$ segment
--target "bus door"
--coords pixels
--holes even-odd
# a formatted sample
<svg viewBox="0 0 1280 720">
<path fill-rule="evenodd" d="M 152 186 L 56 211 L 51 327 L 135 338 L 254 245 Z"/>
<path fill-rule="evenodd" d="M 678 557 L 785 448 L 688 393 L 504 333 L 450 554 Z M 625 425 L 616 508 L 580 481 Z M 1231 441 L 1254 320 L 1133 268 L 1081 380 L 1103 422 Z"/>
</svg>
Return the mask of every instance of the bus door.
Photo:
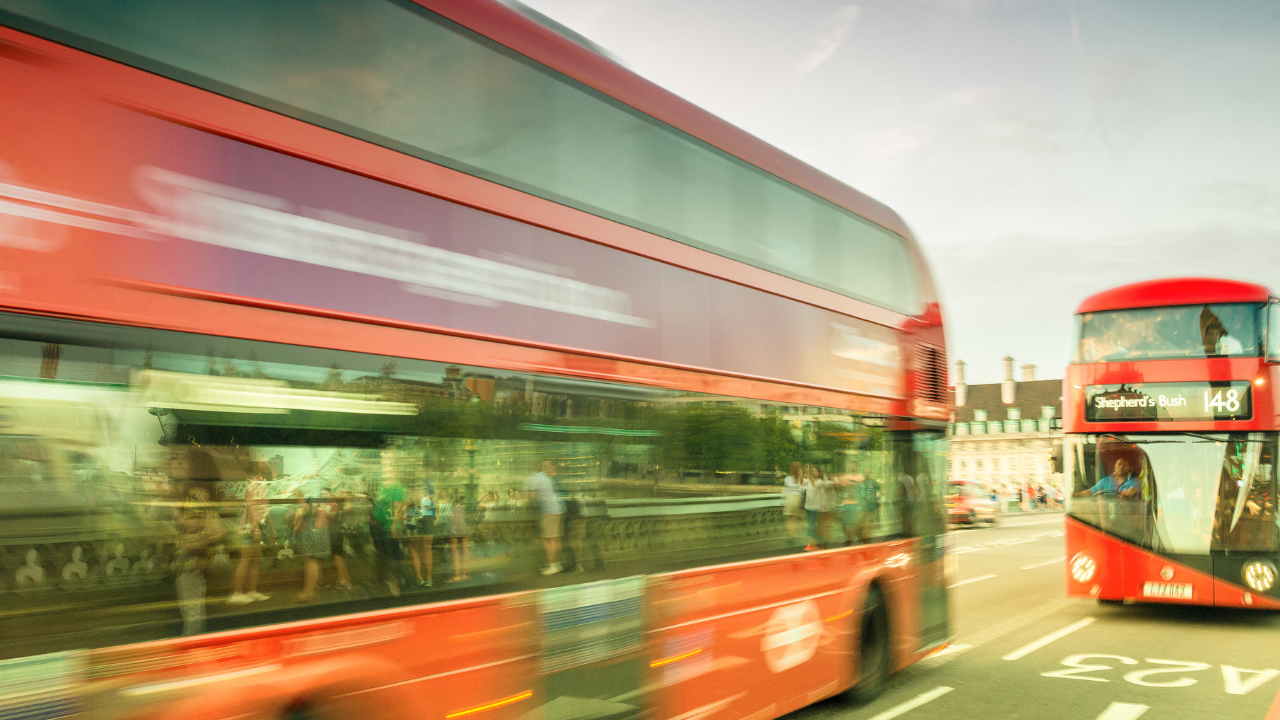
<svg viewBox="0 0 1280 720">
<path fill-rule="evenodd" d="M 921 648 L 929 648 L 949 640 L 950 631 L 948 598 L 945 587 L 946 477 L 945 454 L 947 441 L 942 433 L 929 430 L 903 433 L 893 439 L 898 474 L 904 485 L 904 495 L 902 524 L 905 534 L 919 538 L 918 568 L 917 577 L 919 595 L 918 622 Z"/>
<path fill-rule="evenodd" d="M 537 601 L 542 643 L 539 672 L 541 679 L 540 706 L 536 715 L 543 720 L 635 720 L 644 714 L 643 678 L 645 669 L 642 642 L 646 579 L 642 576 L 629 577 L 546 589 L 539 592 Z"/>
<path fill-rule="evenodd" d="M 1280 539 L 1276 510 L 1276 435 L 1271 433 L 1251 433 L 1247 436 L 1233 435 L 1226 445 L 1213 525 L 1211 552 L 1214 576 L 1223 582 L 1216 583 L 1215 605 L 1228 607 L 1244 607 L 1265 603 L 1264 597 L 1280 600 L 1276 569 Z"/>
<path fill-rule="evenodd" d="M 1108 534 L 1126 542 L 1126 550 L 1117 556 L 1107 557 L 1108 571 L 1121 579 L 1101 596 L 1107 599 L 1134 598 L 1139 600 L 1209 604 L 1214 602 L 1208 523 L 1223 443 L 1213 437 L 1172 434 L 1145 436 L 1100 436 L 1093 478 L 1117 477 L 1119 463 L 1127 464 L 1140 489 L 1136 496 L 1099 495 L 1084 502 L 1096 504 L 1096 524 Z M 1192 572 L 1177 571 L 1179 566 Z"/>
</svg>

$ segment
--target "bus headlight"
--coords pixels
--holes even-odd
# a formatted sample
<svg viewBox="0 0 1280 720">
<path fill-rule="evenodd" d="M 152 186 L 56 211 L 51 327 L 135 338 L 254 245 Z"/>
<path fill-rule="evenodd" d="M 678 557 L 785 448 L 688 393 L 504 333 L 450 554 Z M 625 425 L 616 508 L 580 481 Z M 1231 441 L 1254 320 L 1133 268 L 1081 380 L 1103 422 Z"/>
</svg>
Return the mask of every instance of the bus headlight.
<svg viewBox="0 0 1280 720">
<path fill-rule="evenodd" d="M 1070 564 L 1070 571 L 1072 576 L 1077 582 L 1086 583 L 1093 579 L 1096 573 L 1096 562 L 1092 557 L 1080 551 L 1073 557 Z"/>
<path fill-rule="evenodd" d="M 1242 569 L 1242 577 L 1246 585 L 1255 591 L 1261 593 L 1270 590 L 1275 583 L 1277 571 L 1275 565 L 1265 559 L 1254 559 L 1245 564 Z"/>
</svg>

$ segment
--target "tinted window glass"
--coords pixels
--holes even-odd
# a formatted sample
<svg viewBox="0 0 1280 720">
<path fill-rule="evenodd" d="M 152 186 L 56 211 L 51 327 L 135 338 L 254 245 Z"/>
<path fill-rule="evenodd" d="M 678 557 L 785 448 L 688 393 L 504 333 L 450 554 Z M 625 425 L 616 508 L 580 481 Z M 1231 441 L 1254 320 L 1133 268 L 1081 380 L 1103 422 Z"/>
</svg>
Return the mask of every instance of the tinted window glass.
<svg viewBox="0 0 1280 720">
<path fill-rule="evenodd" d="M 901 238 L 880 227 L 407 2 L 340 0 L 273 2 L 242 0 L 208 4 L 137 0 L 104 3 L 88 1 L 0 0 L 0 7 L 14 13 L 6 22 L 30 31 L 627 224 L 897 311 L 917 312 L 914 267 Z"/>
<path fill-rule="evenodd" d="M 1259 305 L 1253 304 L 1210 304 L 1107 311 L 1081 314 L 1077 319 L 1078 348 L 1076 362 L 1081 363 L 1151 359 L 1163 359 L 1226 356 L 1258 356 L 1260 345 Z"/>
<path fill-rule="evenodd" d="M 1273 360 L 1280 360 L 1280 304 L 1273 302 L 1267 306 L 1268 326 L 1267 344 L 1268 350 L 1268 359 Z"/>
<path fill-rule="evenodd" d="M 1068 472 L 1073 484 L 1069 515 L 1135 543 L 1165 553 L 1206 554 L 1212 549 L 1273 552 L 1277 547 L 1275 508 L 1276 437 L 1274 433 L 1190 434 L 1169 433 L 1157 435 L 1068 435 L 1066 441 Z"/>
<path fill-rule="evenodd" d="M 939 532 L 939 440 L 918 451 L 913 434 L 886 431 L 884 418 L 828 408 L 785 408 L 765 402 L 287 345 L 4 315 L 0 353 L 0 557 L 9 569 L 0 590 L 0 627 L 6 656 L 127 642 L 509 590 L 621 577 L 792 553 L 810 544 L 837 546 Z M 560 541 L 558 559 L 566 573 L 545 577 L 547 546 L 541 542 L 551 515 Z M 796 505 L 783 479 L 794 462 L 805 485 L 805 505 Z M 306 567 L 313 566 L 321 582 L 307 586 Z"/>
</svg>

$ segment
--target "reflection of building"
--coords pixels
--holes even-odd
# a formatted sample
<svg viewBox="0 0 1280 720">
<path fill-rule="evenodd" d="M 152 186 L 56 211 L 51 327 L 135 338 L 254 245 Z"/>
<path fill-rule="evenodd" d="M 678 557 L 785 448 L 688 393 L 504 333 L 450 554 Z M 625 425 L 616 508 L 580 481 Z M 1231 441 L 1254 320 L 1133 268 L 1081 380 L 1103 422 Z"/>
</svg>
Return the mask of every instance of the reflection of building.
<svg viewBox="0 0 1280 720">
<path fill-rule="evenodd" d="M 1051 453 L 1053 442 L 1062 438 L 1062 380 L 1034 380 L 1035 365 L 1023 365 L 1021 381 L 1014 381 L 1013 358 L 1004 359 L 1004 380 L 1000 383 L 967 386 L 964 379 L 964 362 L 956 362 L 955 408 L 953 422 L 948 428 L 949 442 L 948 479 L 974 480 L 1002 493 L 1016 494 L 1017 485 L 1029 483 L 1062 488 L 1062 474 L 1053 472 Z"/>
</svg>

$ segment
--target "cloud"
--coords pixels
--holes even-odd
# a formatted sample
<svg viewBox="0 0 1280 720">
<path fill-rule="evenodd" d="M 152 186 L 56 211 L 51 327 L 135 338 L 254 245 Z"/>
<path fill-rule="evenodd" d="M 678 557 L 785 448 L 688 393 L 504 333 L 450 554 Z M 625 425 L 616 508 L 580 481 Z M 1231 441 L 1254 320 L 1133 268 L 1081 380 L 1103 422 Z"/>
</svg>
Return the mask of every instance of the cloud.
<svg viewBox="0 0 1280 720">
<path fill-rule="evenodd" d="M 1214 224 L 1179 231 L 1124 233 L 1093 237 L 1040 234 L 1013 234 L 978 243 L 926 247 L 947 315 L 950 359 L 969 362 L 970 382 L 997 382 L 1001 358 L 1007 354 L 1042 367 L 1042 378 L 1060 377 L 1069 354 L 1073 311 L 1085 297 L 1112 287 L 1153 278 L 1187 276 L 1227 277 L 1272 285 L 1280 267 L 1280 231 L 1264 228 L 1248 230 Z"/>
<path fill-rule="evenodd" d="M 835 54 L 852 28 L 854 22 L 861 12 L 861 7 L 849 5 L 840 8 L 832 14 L 830 19 L 831 25 L 830 29 L 819 38 L 812 49 L 805 56 L 796 67 L 796 73 L 798 77 L 804 77 L 815 70 Z"/>
<path fill-rule="evenodd" d="M 878 132 L 866 133 L 857 141 L 858 148 L 863 154 L 875 156 L 900 156 L 914 153 L 931 145 L 935 139 L 932 131 L 919 127 L 909 128 L 893 127 Z"/>
<path fill-rule="evenodd" d="M 1231 180 L 1216 180 L 1192 189 L 1187 195 L 1190 200 L 1215 209 L 1248 213 L 1257 221 L 1261 222 L 1274 219 L 1280 219 L 1280 189 L 1263 183 L 1233 179 Z"/>
<path fill-rule="evenodd" d="M 1001 96 L 1001 92 L 995 88 L 982 86 L 971 86 L 947 93 L 943 99 L 945 104 L 963 108 L 980 108 L 990 105 Z"/>
<path fill-rule="evenodd" d="M 983 10 L 996 4 L 994 0 L 935 0 L 924 4 L 932 4 L 947 9 L 968 12 Z"/>
</svg>

